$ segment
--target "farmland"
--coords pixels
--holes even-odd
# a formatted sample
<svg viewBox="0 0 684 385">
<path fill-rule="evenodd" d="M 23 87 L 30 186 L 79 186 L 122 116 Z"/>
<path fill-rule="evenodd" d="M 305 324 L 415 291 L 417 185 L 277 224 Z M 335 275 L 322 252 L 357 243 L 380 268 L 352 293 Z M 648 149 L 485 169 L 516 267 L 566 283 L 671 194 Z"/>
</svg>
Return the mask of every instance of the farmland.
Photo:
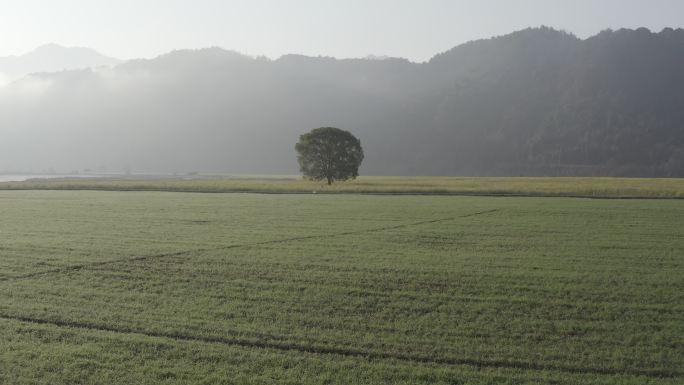
<svg viewBox="0 0 684 385">
<path fill-rule="evenodd" d="M 109 191 L 158 191 L 224 193 L 229 192 L 280 193 L 326 193 L 330 194 L 351 193 L 374 194 L 413 194 L 436 195 L 572 197 L 611 198 L 684 198 L 684 178 L 648 178 L 514 177 L 360 177 L 355 180 L 328 186 L 324 183 L 307 181 L 298 176 L 247 176 L 199 175 L 183 177 L 138 176 L 61 178 L 51 179 L 39 178 L 18 182 L 0 182 L 0 190 L 86 190 Z"/>
<path fill-rule="evenodd" d="M 684 202 L 674 199 L 583 199 L 579 198 L 328 194 L 212 194 L 146 191 L 0 191 L 0 384 L 352 384 L 682 384 L 684 373 Z M 667 190 L 636 180 L 638 186 L 588 187 L 586 192 L 647 197 L 680 196 L 681 183 L 671 179 Z M 549 184 L 547 195 L 563 190 Z"/>
</svg>

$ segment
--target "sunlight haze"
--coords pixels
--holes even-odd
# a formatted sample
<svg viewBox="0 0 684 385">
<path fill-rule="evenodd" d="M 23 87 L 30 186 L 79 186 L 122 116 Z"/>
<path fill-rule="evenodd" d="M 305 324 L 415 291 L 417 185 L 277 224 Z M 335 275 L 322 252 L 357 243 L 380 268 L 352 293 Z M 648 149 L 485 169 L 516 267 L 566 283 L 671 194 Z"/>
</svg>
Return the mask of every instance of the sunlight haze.
<svg viewBox="0 0 684 385">
<path fill-rule="evenodd" d="M 629 28 L 646 27 L 658 32 L 664 27 L 683 26 L 684 2 L 673 0 L 636 1 L 632 0 L 572 1 L 524 0 L 520 1 L 398 0 L 350 0 L 346 1 L 316 0 L 282 1 L 271 0 L 231 1 L 209 0 L 155 0 L 135 1 L 75 0 L 47 1 L 31 0 L 15 1 L 1 0 L 0 5 L 0 34 L 3 38 L 0 56 L 21 55 L 47 43 L 94 48 L 104 54 L 121 59 L 152 57 L 177 49 L 217 46 L 255 56 L 264 55 L 274 59 L 284 54 L 296 53 L 314 56 L 363 57 L 372 54 L 407 58 L 418 62 L 428 60 L 437 52 L 442 52 L 467 41 L 505 34 L 525 27 L 545 25 L 569 31 L 580 37 L 587 37 L 607 28 Z"/>
</svg>

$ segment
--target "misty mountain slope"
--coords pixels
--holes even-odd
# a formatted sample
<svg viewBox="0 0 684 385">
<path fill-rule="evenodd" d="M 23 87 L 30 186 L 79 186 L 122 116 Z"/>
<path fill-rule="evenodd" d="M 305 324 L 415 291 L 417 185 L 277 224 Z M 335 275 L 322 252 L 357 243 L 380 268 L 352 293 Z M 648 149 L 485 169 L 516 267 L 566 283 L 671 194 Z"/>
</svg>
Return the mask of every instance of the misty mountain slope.
<svg viewBox="0 0 684 385">
<path fill-rule="evenodd" d="M 561 107 L 554 112 L 553 119 L 544 128 L 539 147 L 557 146 L 561 161 L 568 163 L 603 164 L 615 169 L 631 170 L 639 174 L 658 173 L 652 168 L 665 167 L 665 173 L 677 170 L 676 163 L 684 161 L 680 154 L 684 143 L 684 94 L 681 89 L 684 83 L 684 31 L 665 31 L 659 34 L 652 34 L 644 29 L 633 31 L 623 30 L 612 33 L 604 33 L 586 40 L 583 59 L 575 61 L 568 76 L 563 82 L 567 85 L 561 95 Z M 678 175 L 682 175 L 680 165 Z"/>
<path fill-rule="evenodd" d="M 561 87 L 559 80 L 568 71 L 567 64 L 576 53 L 581 40 L 562 32 L 544 28 L 520 31 L 506 36 L 466 44 L 439 55 L 426 64 L 424 70 L 436 85 L 429 104 L 424 107 L 430 109 L 435 125 L 442 139 L 438 141 L 452 148 L 452 157 L 442 159 L 442 167 L 457 173 L 475 174 L 497 172 L 505 172 L 513 164 L 525 164 L 528 142 L 543 123 L 547 114 L 558 107 Z"/>
<path fill-rule="evenodd" d="M 46 44 L 26 54 L 20 56 L 0 57 L 0 76 L 7 81 L 15 80 L 32 73 L 43 72 L 56 72 L 66 70 L 70 70 L 90 68 L 95 68 L 103 66 L 112 66 L 121 63 L 120 60 L 103 55 L 89 48 L 73 47 L 64 47 L 54 44 Z"/>
<path fill-rule="evenodd" d="M 684 175 L 684 30 L 665 30 L 657 34 L 642 30 L 607 31 L 585 40 L 548 28 L 536 28 L 458 46 L 422 64 L 399 59 L 339 59 L 288 55 L 275 60 L 248 57 L 218 48 L 177 51 L 152 59 L 126 62 L 111 69 L 83 70 L 31 76 L 0 89 L 0 170 L 40 171 L 49 168 L 66 171 L 88 168 L 161 172 L 297 173 L 294 145 L 300 134 L 318 126 L 337 126 L 351 131 L 361 139 L 366 153 L 362 175 Z"/>
</svg>

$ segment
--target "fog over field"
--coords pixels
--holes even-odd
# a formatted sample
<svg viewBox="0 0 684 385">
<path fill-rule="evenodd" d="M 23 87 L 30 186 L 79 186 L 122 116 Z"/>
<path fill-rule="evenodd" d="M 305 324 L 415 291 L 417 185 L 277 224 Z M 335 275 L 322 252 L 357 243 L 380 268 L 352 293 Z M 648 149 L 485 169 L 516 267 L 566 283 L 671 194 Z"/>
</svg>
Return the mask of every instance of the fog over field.
<svg viewBox="0 0 684 385">
<path fill-rule="evenodd" d="M 376 175 L 595 175 L 684 176 L 684 30 L 670 28 L 657 33 L 645 29 L 606 31 L 584 40 L 564 31 L 541 27 L 463 44 L 420 63 L 398 58 L 343 59 L 289 55 L 274 59 L 247 56 L 220 48 L 175 51 L 152 59 L 131 60 L 121 64 L 87 50 L 69 50 L 53 45 L 38 51 L 68 64 L 69 60 L 90 68 L 28 75 L 0 88 L 0 121 L 4 139 L 0 143 L 0 171 L 67 172 L 83 170 L 151 172 L 296 173 L 297 169 L 293 148 L 300 134 L 319 126 L 338 126 L 360 137 L 367 156 L 361 173 Z"/>
</svg>

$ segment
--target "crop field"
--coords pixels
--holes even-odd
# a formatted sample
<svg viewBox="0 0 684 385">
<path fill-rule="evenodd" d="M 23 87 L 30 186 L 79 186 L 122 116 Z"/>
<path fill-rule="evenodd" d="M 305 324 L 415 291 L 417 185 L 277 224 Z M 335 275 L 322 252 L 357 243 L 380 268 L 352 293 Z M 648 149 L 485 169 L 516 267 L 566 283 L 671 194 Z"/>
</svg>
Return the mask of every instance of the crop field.
<svg viewBox="0 0 684 385">
<path fill-rule="evenodd" d="M 214 175 L 186 177 L 150 177 L 144 176 L 79 178 L 35 179 L 19 182 L 0 182 L 0 190 L 74 190 L 208 192 L 309 193 L 313 192 L 333 194 L 346 193 L 387 194 L 460 195 L 473 196 L 527 196 L 560 197 L 627 198 L 673 198 L 684 199 L 684 178 L 649 178 L 541 177 L 365 177 L 329 186 L 324 182 L 305 181 L 299 176 L 245 176 L 237 177 Z"/>
<path fill-rule="evenodd" d="M 0 384 L 583 384 L 684 384 L 684 201 L 673 199 L 593 199 L 571 198 L 315 194 L 213 194 L 140 191 L 0 191 Z"/>
</svg>

